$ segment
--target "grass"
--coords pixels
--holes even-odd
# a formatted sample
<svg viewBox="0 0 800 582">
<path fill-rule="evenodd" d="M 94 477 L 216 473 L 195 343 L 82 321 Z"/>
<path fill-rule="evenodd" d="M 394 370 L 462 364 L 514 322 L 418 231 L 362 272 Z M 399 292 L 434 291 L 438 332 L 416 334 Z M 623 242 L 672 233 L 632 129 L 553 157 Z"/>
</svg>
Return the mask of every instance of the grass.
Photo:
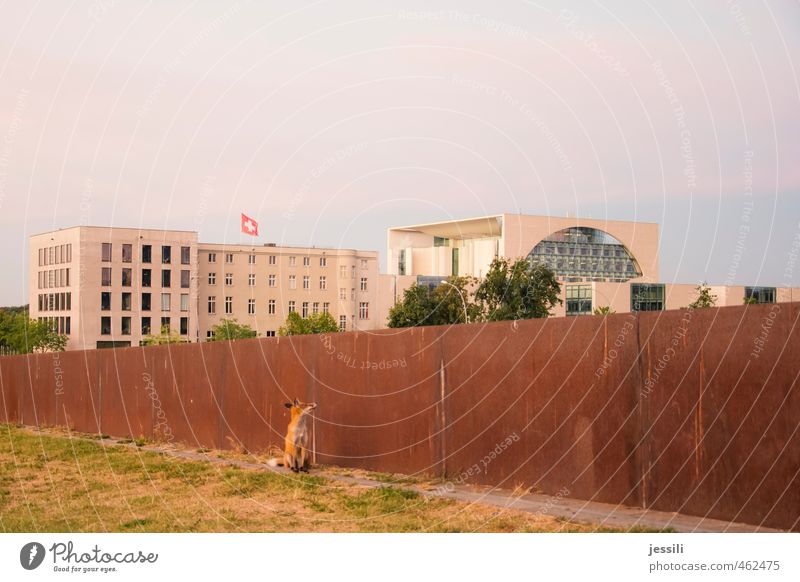
<svg viewBox="0 0 800 582">
<path fill-rule="evenodd" d="M 510 532 L 593 531 L 595 527 L 558 518 L 424 496 L 399 484 L 414 482 L 401 476 L 374 474 L 373 481 L 381 485 L 369 488 L 317 474 L 298 475 L 248 469 L 200 460 L 187 460 L 140 448 L 146 444 L 134 438 L 127 446 L 87 435 L 78 437 L 52 431 L 38 432 L 16 426 L 0 425 L 0 532 L 261 532 L 265 531 L 388 532 Z"/>
</svg>

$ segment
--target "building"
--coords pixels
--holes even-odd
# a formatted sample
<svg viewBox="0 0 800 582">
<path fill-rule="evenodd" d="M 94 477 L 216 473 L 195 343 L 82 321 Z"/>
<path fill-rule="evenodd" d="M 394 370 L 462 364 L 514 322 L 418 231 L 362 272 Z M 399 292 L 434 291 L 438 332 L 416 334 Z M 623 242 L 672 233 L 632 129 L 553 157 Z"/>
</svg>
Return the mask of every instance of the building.
<svg viewBox="0 0 800 582">
<path fill-rule="evenodd" d="M 212 327 L 224 318 L 234 318 L 253 327 L 262 337 L 275 335 L 291 310 L 306 315 L 328 310 L 342 330 L 375 329 L 384 325 L 377 317 L 378 255 L 376 251 L 198 243 L 197 232 L 80 226 L 31 236 L 29 251 L 29 301 L 31 318 L 50 321 L 59 332 L 68 335 L 67 349 L 83 349 L 138 346 L 146 336 L 167 327 L 187 342 L 210 338 Z"/>
<path fill-rule="evenodd" d="M 607 307 L 618 312 L 684 308 L 697 298 L 697 284 L 673 284 L 659 282 L 659 231 L 656 223 L 501 214 L 460 220 L 389 228 L 387 238 L 388 280 L 381 283 L 390 299 L 381 302 L 387 316 L 392 303 L 400 298 L 404 289 L 414 283 L 433 285 L 450 276 L 482 277 L 495 257 L 524 258 L 549 266 L 562 284 L 561 297 L 563 304 L 552 310 L 555 316 L 591 314 L 596 307 Z M 762 303 L 769 303 L 800 300 L 800 288 L 725 286 L 711 286 L 711 292 L 717 296 L 717 306 L 741 305 L 746 298 Z"/>
</svg>

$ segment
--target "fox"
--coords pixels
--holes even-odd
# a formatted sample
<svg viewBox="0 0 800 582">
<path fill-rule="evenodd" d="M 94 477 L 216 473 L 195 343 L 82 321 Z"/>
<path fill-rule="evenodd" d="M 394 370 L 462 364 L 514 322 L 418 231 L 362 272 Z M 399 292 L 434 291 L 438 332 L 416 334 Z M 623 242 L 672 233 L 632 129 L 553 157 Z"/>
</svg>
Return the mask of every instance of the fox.
<svg viewBox="0 0 800 582">
<path fill-rule="evenodd" d="M 293 402 L 285 403 L 286 407 L 290 409 L 291 417 L 286 436 L 283 462 L 276 458 L 270 459 L 267 464 L 271 466 L 284 466 L 296 473 L 301 471 L 308 472 L 310 467 L 310 453 L 308 449 L 308 434 L 307 421 L 311 411 L 317 407 L 317 403 L 304 403 L 295 398 Z"/>
</svg>

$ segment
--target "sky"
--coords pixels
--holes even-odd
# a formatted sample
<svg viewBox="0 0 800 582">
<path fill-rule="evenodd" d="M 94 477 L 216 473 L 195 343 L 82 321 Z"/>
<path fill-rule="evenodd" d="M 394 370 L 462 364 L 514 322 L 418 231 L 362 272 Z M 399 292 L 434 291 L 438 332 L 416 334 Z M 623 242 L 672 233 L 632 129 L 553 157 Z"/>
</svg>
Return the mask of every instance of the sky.
<svg viewBox="0 0 800 582">
<path fill-rule="evenodd" d="M 69 2 L 44 0 L 3 5 L 0 21 L 0 253 L 0 306 L 27 303 L 27 241 L 30 234 L 82 224 L 197 230 L 201 241 L 241 242 L 239 214 L 244 212 L 260 222 L 260 242 L 379 250 L 384 268 L 387 227 L 508 212 L 658 222 L 662 282 L 800 286 L 800 62 L 800 2 L 534 2 L 346 1 L 250 2 L 89 0 Z"/>
</svg>

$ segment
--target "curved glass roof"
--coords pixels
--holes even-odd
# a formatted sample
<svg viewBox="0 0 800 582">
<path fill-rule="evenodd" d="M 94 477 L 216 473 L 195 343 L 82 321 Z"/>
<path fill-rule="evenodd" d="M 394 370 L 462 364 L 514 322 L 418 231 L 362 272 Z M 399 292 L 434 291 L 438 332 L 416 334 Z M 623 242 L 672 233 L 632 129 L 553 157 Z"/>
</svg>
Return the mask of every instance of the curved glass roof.
<svg viewBox="0 0 800 582">
<path fill-rule="evenodd" d="M 553 233 L 541 241 L 529 252 L 527 259 L 532 263 L 544 264 L 554 271 L 559 279 L 573 282 L 596 281 L 607 281 L 620 282 L 641 276 L 642 272 L 636 260 L 621 242 L 606 232 L 588 227 L 570 227 Z"/>
</svg>

